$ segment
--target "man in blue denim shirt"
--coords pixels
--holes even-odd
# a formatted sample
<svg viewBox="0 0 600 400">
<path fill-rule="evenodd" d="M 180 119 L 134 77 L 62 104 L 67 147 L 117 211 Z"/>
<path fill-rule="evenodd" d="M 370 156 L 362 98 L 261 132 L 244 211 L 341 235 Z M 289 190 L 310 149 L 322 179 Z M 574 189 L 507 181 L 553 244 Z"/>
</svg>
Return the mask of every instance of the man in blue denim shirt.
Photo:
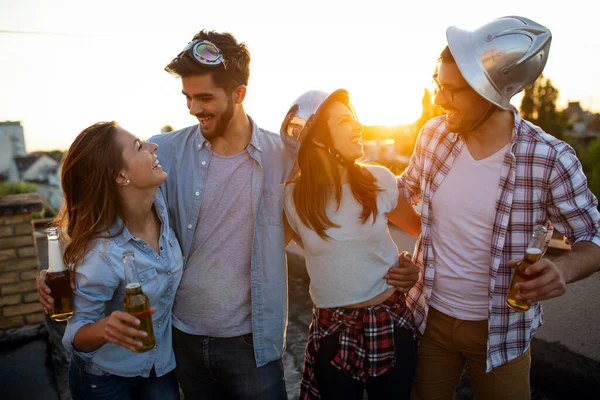
<svg viewBox="0 0 600 400">
<path fill-rule="evenodd" d="M 149 139 L 160 146 L 158 153 L 164 170 L 170 175 L 163 188 L 168 203 L 172 225 L 179 238 L 186 261 L 183 277 L 175 299 L 173 318 L 173 335 L 177 366 L 176 373 L 186 398 L 287 399 L 281 359 L 287 321 L 287 277 L 284 230 L 282 219 L 282 189 L 294 161 L 291 154 L 285 151 L 278 135 L 262 129 L 245 113 L 243 105 L 249 74 L 250 55 L 244 43 L 238 43 L 231 34 L 201 31 L 165 69 L 171 74 L 180 77 L 189 112 L 198 119 L 200 124 Z"/>
</svg>

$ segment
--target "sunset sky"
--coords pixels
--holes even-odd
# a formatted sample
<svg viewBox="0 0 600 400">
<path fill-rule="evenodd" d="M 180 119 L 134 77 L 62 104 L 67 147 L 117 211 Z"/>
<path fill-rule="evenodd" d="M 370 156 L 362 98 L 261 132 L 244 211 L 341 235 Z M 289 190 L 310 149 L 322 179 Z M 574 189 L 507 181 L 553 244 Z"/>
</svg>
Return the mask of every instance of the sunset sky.
<svg viewBox="0 0 600 400">
<path fill-rule="evenodd" d="M 600 80 L 596 72 L 600 55 L 600 38 L 596 14 L 590 11 L 594 2 L 575 0 L 555 5 L 545 1 L 420 1 L 293 1 L 171 1 L 158 3 L 143 1 L 0 0 L 0 121 L 21 121 L 25 130 L 27 150 L 66 149 L 83 128 L 99 120 L 114 120 L 143 139 L 155 134 L 167 123 L 178 129 L 195 123 L 195 118 L 188 115 L 179 80 L 164 72 L 163 68 L 201 28 L 230 32 L 249 46 L 252 58 L 250 82 L 245 103 L 246 111 L 263 127 L 276 132 L 291 102 L 304 91 L 312 89 L 333 90 L 342 87 L 348 89 L 362 123 L 370 125 L 395 125 L 413 122 L 420 116 L 423 88 L 429 85 L 437 57 L 445 45 L 445 30 L 450 25 L 476 26 L 503 15 L 522 15 L 549 27 L 553 33 L 553 41 L 545 74 L 560 91 L 559 106 L 564 108 L 568 101 L 581 101 L 584 108 L 600 112 Z"/>
</svg>

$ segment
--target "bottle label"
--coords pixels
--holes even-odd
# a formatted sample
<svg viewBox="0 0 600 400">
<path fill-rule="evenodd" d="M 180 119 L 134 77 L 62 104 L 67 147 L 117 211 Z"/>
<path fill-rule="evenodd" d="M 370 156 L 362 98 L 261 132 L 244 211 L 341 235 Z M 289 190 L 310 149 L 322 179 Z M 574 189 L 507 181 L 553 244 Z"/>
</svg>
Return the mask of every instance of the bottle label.
<svg viewBox="0 0 600 400">
<path fill-rule="evenodd" d="M 67 269 L 63 262 L 62 253 L 60 247 L 59 240 L 48 240 L 48 260 L 49 264 L 48 268 L 48 272 L 58 272 L 63 271 Z"/>
</svg>

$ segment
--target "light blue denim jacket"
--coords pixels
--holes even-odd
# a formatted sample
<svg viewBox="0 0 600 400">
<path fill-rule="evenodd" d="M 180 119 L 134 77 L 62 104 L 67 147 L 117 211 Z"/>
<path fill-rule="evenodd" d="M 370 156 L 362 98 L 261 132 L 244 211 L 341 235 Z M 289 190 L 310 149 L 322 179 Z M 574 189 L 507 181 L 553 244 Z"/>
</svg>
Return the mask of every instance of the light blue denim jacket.
<svg viewBox="0 0 600 400">
<path fill-rule="evenodd" d="M 260 128 L 250 119 L 253 129 L 248 151 L 254 162 L 252 180 L 252 204 L 254 219 L 254 233 L 251 258 L 251 296 L 252 328 L 256 362 L 259 367 L 281 357 L 284 349 L 288 307 L 287 290 L 287 272 L 282 214 L 283 210 L 283 186 L 294 162 L 292 155 L 283 147 L 280 136 Z M 208 168 L 212 156 L 211 145 L 201 133 L 198 124 L 180 130 L 152 137 L 148 140 L 159 145 L 158 154 L 162 167 L 170 175 L 163 186 L 170 212 L 171 222 L 182 246 L 184 257 L 189 254 L 202 203 Z M 173 326 L 177 327 L 177 315 Z"/>
<path fill-rule="evenodd" d="M 125 377 L 140 376 L 148 377 L 154 365 L 157 376 L 161 376 L 173 370 L 176 364 L 172 344 L 172 308 L 175 294 L 183 272 L 183 258 L 178 241 L 169 225 L 167 208 L 160 189 L 155 197 L 155 206 L 162 223 L 159 242 L 160 254 L 156 253 L 153 248 L 144 241 L 131 235 L 120 219 L 109 229 L 110 236 L 114 236 L 123 228 L 122 233 L 114 238 L 102 238 L 95 240 L 91 249 L 82 262 L 77 266 L 75 276 L 76 289 L 74 297 L 75 312 L 73 317 L 69 319 L 63 338 L 63 345 L 97 368 L 112 374 Z M 85 353 L 73 349 L 73 340 L 77 332 L 83 325 L 96 322 L 116 310 L 123 310 L 123 301 L 125 296 L 124 267 L 122 260 L 122 253 L 127 250 L 134 251 L 136 265 L 144 293 L 148 296 L 151 306 L 158 309 L 152 317 L 156 344 L 155 349 L 142 353 L 135 353 L 123 347 L 110 343 L 106 343 L 93 352 Z"/>
</svg>

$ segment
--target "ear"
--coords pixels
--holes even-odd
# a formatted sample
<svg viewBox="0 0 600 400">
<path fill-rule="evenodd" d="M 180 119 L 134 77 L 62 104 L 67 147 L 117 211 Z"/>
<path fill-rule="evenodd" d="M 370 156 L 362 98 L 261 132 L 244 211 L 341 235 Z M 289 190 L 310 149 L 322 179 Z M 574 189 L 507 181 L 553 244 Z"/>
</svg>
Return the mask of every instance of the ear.
<svg viewBox="0 0 600 400">
<path fill-rule="evenodd" d="M 247 87 L 244 85 L 239 85 L 234 91 L 234 100 L 236 104 L 240 104 L 244 101 L 246 93 Z"/>
<path fill-rule="evenodd" d="M 127 176 L 125 175 L 124 171 L 121 171 L 117 176 L 115 181 L 118 186 L 127 186 L 129 183 Z"/>
</svg>

